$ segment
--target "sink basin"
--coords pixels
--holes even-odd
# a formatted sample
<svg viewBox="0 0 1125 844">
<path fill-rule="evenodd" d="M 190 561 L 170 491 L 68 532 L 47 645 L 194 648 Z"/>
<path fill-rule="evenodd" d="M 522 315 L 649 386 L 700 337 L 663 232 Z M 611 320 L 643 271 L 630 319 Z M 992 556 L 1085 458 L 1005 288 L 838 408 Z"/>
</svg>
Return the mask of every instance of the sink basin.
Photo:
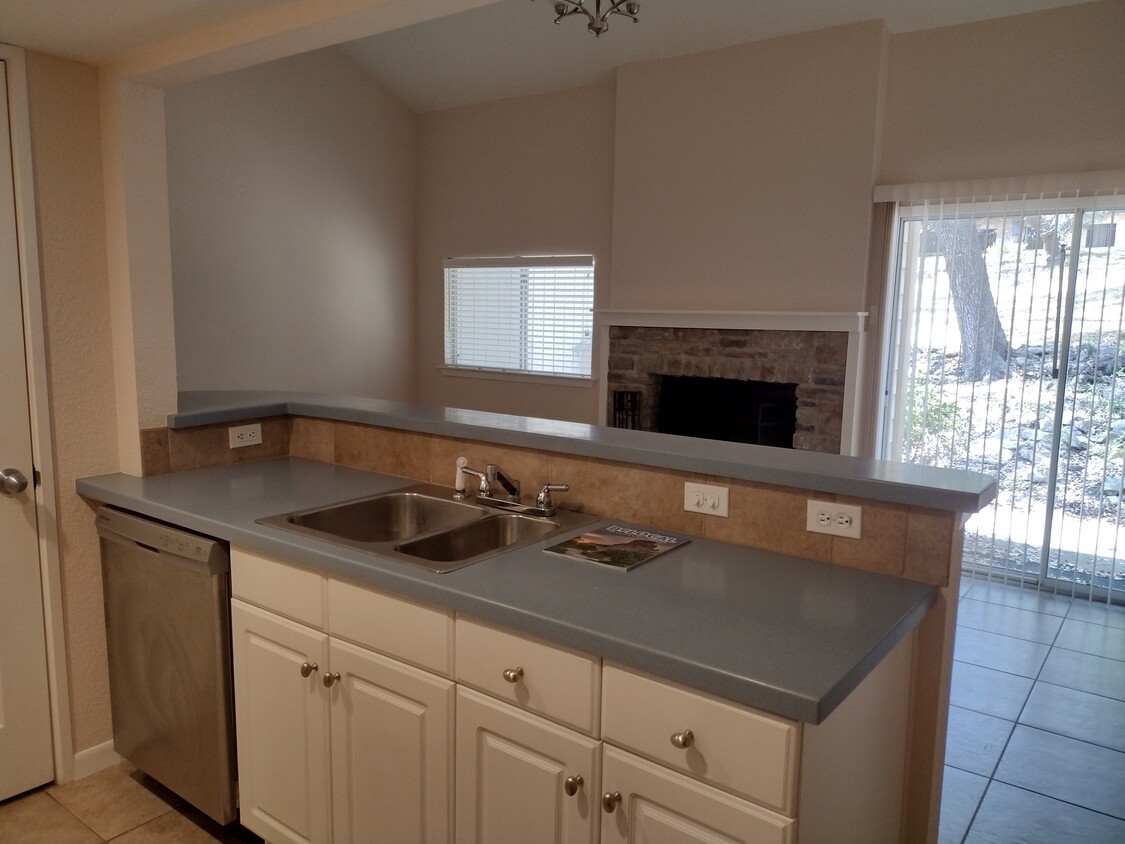
<svg viewBox="0 0 1125 844">
<path fill-rule="evenodd" d="M 499 552 L 518 548 L 594 522 L 596 517 L 559 509 L 551 519 L 502 512 L 472 503 L 452 500 L 450 490 L 431 484 L 418 484 L 407 488 L 358 499 L 257 519 L 258 523 L 405 562 L 436 572 L 448 572 L 479 561 Z"/>
<path fill-rule="evenodd" d="M 493 516 L 462 526 L 400 544 L 394 549 L 401 553 L 440 563 L 457 562 L 486 555 L 515 545 L 540 539 L 553 533 L 561 527 L 557 522 L 512 514 Z"/>
<path fill-rule="evenodd" d="M 477 506 L 409 490 L 383 494 L 367 498 L 272 518 L 284 520 L 287 525 L 313 533 L 325 534 L 337 538 L 366 543 L 394 541 L 470 523 L 485 516 L 486 511 Z"/>
</svg>

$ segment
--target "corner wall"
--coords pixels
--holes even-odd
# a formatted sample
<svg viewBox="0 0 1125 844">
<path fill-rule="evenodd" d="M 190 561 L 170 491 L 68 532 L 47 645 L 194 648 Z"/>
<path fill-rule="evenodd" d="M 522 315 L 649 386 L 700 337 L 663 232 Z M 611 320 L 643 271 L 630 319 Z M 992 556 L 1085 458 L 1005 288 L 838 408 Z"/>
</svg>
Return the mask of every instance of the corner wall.
<svg viewBox="0 0 1125 844">
<path fill-rule="evenodd" d="M 169 196 L 178 389 L 294 389 L 408 400 L 413 398 L 414 116 L 338 50 L 321 50 L 165 91 Z"/>
<path fill-rule="evenodd" d="M 90 66 L 29 52 L 27 62 L 32 151 L 34 156 L 40 271 L 44 297 L 46 344 L 56 472 L 54 506 L 61 564 L 72 734 L 75 749 L 92 748 L 112 738 L 99 548 L 90 507 L 74 492 L 77 477 L 116 471 L 118 462 L 112 339 L 108 327 L 111 318 L 107 267 L 98 101 L 97 71 Z"/>
</svg>

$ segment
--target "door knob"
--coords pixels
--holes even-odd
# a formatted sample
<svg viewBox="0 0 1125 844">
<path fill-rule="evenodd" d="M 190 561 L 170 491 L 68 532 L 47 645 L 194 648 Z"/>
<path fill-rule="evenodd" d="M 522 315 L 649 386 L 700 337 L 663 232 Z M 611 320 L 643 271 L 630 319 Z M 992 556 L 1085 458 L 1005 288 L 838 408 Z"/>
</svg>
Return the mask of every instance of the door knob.
<svg viewBox="0 0 1125 844">
<path fill-rule="evenodd" d="M 2 479 L 2 484 L 3 492 L 7 494 L 17 494 L 23 492 L 28 486 L 28 478 L 16 468 L 6 468 L 0 471 L 0 479 Z"/>
</svg>

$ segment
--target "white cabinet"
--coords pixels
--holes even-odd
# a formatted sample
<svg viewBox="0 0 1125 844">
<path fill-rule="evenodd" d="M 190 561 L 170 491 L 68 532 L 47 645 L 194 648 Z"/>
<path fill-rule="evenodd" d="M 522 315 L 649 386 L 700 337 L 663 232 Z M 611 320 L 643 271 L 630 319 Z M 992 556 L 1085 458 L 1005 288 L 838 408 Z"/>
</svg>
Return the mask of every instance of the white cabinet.
<svg viewBox="0 0 1125 844">
<path fill-rule="evenodd" d="M 326 844 L 330 839 L 330 827 L 328 690 L 323 686 L 320 673 L 301 666 L 328 665 L 328 637 L 323 633 L 236 600 L 232 602 L 232 632 L 241 824 L 274 844 Z"/>
<path fill-rule="evenodd" d="M 597 841 L 600 742 L 509 705 L 460 687 L 457 699 L 457 844 L 592 844 Z"/>
<path fill-rule="evenodd" d="M 331 619 L 334 604 L 329 596 L 324 614 L 318 596 L 338 594 L 302 577 L 315 574 L 238 551 L 232 555 L 232 570 L 243 574 L 232 579 L 240 598 L 231 601 L 234 635 L 235 693 L 242 824 L 273 844 L 311 842 L 382 844 L 448 844 L 452 839 L 452 771 L 454 684 L 449 680 L 337 637 Z M 342 588 L 341 632 L 362 641 L 371 633 L 360 597 L 350 584 L 335 584 Z M 242 600 L 275 600 L 277 582 L 301 582 L 304 596 L 279 599 L 287 615 L 325 620 L 333 636 Z M 449 636 L 414 627 L 420 647 L 409 656 L 449 664 L 433 643 Z M 384 613 L 373 625 L 377 631 L 398 608 L 414 621 L 431 609 L 405 601 L 388 611 L 385 594 L 369 593 Z M 452 623 L 449 615 L 433 608 L 435 621 Z M 246 571 L 269 576 L 246 578 Z"/>
<path fill-rule="evenodd" d="M 603 752 L 603 787 L 605 791 L 601 829 L 601 844 L 763 844 L 792 844 L 795 840 L 795 825 L 793 821 L 683 775 L 647 761 L 607 744 Z"/>
</svg>

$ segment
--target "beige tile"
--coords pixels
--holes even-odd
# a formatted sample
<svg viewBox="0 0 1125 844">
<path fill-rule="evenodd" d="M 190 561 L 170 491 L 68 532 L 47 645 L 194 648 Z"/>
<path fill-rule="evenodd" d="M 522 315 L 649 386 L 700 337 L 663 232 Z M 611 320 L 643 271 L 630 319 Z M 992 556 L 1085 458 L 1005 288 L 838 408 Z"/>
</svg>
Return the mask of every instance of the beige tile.
<svg viewBox="0 0 1125 844">
<path fill-rule="evenodd" d="M 170 804 L 142 784 L 141 778 L 127 762 L 120 764 L 68 784 L 49 787 L 47 793 L 102 837 L 108 839 L 135 828 L 170 811 Z"/>
<path fill-rule="evenodd" d="M 552 481 L 570 484 L 570 492 L 557 496 L 559 506 L 591 513 L 610 518 L 639 523 L 668 530 L 703 535 L 705 517 L 696 513 L 686 513 L 683 508 L 683 485 L 685 480 L 703 480 L 702 476 L 571 456 L 555 455 L 552 464 Z"/>
<path fill-rule="evenodd" d="M 957 515 L 951 512 L 919 508 L 912 508 L 908 514 L 904 577 L 940 586 L 949 585 L 951 562 L 957 522 Z"/>
<path fill-rule="evenodd" d="M 334 432 L 335 454 L 335 463 L 371 471 L 376 471 L 418 480 L 428 480 L 431 436 L 425 434 L 346 423 L 337 423 Z"/>
<path fill-rule="evenodd" d="M 169 449 L 170 469 L 175 472 L 231 464 L 287 455 L 289 451 L 290 421 L 288 416 L 284 416 L 184 429 L 169 429 Z M 259 422 L 262 426 L 262 444 L 234 449 L 230 449 L 228 429 L 234 425 L 244 425 Z"/>
<path fill-rule="evenodd" d="M 291 418 L 290 441 L 289 455 L 330 463 L 334 461 L 335 453 L 335 423 L 331 420 L 302 417 Z"/>
<path fill-rule="evenodd" d="M 166 427 L 144 429 L 140 431 L 141 460 L 142 474 L 146 477 L 170 472 L 169 441 L 169 433 Z"/>
<path fill-rule="evenodd" d="M 713 478 L 709 482 L 730 488 L 729 518 L 704 517 L 705 535 L 709 538 L 826 562 L 831 561 L 832 538 L 827 535 L 808 532 L 805 528 L 808 497 L 816 497 L 798 490 L 753 485 L 722 478 Z"/>
<path fill-rule="evenodd" d="M 0 842 L 10 842 L 14 844 L 100 844 L 101 839 L 98 834 L 56 801 L 43 790 L 0 804 Z"/>
<path fill-rule="evenodd" d="M 230 842 L 243 840 L 198 813 L 189 813 L 169 812 L 111 840 L 114 844 L 215 844 L 215 842 Z"/>
<path fill-rule="evenodd" d="M 832 562 L 836 564 L 899 576 L 903 575 L 907 532 L 907 508 L 901 506 L 875 503 L 865 500 L 837 497 L 838 501 L 862 506 L 862 538 L 858 540 L 844 537 L 832 537 Z"/>
</svg>

